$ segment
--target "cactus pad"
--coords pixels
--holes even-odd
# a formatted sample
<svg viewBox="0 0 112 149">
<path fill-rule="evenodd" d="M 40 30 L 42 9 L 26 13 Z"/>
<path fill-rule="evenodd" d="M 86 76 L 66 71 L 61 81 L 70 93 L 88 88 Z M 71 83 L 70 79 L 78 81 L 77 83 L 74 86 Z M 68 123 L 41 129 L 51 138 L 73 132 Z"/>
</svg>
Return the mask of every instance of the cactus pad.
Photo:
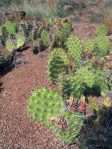
<svg viewBox="0 0 112 149">
<path fill-rule="evenodd" d="M 100 26 L 97 30 L 97 36 L 106 36 L 108 31 L 106 27 L 104 26 Z"/>
<path fill-rule="evenodd" d="M 16 28 L 15 24 L 10 21 L 7 21 L 4 25 L 6 28 L 7 32 L 8 32 L 12 35 L 16 35 Z"/>
<path fill-rule="evenodd" d="M 44 46 L 48 47 L 50 44 L 50 38 L 49 33 L 45 28 L 41 33 L 41 39 L 43 43 Z"/>
<path fill-rule="evenodd" d="M 63 102 L 61 96 L 57 93 L 53 91 L 48 89 L 43 88 L 41 89 L 40 89 L 34 92 L 31 97 L 29 102 L 28 109 L 29 113 L 32 117 L 34 119 L 43 124 L 47 126 L 49 126 L 49 117 L 51 117 L 58 114 L 62 111 L 63 106 Z"/>
<path fill-rule="evenodd" d="M 51 82 L 56 83 L 58 80 L 60 74 L 62 73 L 66 73 L 67 71 L 68 61 L 66 53 L 61 49 L 54 49 L 54 51 L 52 51 L 48 64 L 48 72 L 49 78 L 53 81 Z"/>
<path fill-rule="evenodd" d="M 74 58 L 76 65 L 80 65 L 81 60 L 82 56 L 82 47 L 81 42 L 78 37 L 74 35 L 70 35 L 67 41 L 67 43 L 68 53 Z"/>
</svg>

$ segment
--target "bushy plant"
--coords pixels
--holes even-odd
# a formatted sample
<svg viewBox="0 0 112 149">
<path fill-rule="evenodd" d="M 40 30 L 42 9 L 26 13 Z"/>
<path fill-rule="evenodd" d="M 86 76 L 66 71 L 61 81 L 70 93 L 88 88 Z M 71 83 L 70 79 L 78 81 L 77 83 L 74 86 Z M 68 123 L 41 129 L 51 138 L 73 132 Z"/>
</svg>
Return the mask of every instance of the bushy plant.
<svg viewBox="0 0 112 149">
<path fill-rule="evenodd" d="M 56 83 L 58 81 L 60 73 L 61 74 L 65 74 L 67 71 L 68 61 L 66 53 L 62 50 L 64 49 L 53 49 L 55 50 L 51 52 L 50 58 L 48 64 L 48 72 L 49 78 L 53 81 L 51 82 Z"/>
</svg>

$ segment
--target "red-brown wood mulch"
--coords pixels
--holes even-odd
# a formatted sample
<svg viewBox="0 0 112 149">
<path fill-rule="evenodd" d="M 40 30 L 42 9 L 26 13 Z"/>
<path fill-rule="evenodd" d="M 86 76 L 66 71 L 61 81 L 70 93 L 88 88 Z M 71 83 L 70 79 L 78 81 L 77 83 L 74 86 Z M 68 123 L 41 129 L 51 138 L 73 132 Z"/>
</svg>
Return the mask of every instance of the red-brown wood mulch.
<svg viewBox="0 0 112 149">
<path fill-rule="evenodd" d="M 28 63 L 23 65 L 21 65 L 17 68 L 14 69 L 2 77 L 3 85 L 3 89 L 1 93 L 0 94 L 0 149 L 67 149 L 70 147 L 66 145 L 65 145 L 55 137 L 53 133 L 48 129 L 43 126 L 30 118 L 27 112 L 27 106 L 29 98 L 31 95 L 32 91 L 36 89 L 38 87 L 47 87 L 55 89 L 56 87 L 52 85 L 52 84 L 48 79 L 47 74 L 47 70 L 48 52 L 47 50 L 42 53 L 43 57 L 38 56 L 40 55 L 33 55 L 31 50 L 29 49 L 28 51 L 24 51 L 23 53 L 26 59 L 28 59 Z M 70 148 L 76 149 L 78 148 L 74 145 Z M 79 26 L 77 25 L 77 23 L 75 27 Z M 82 31 L 79 32 L 82 33 Z"/>
</svg>

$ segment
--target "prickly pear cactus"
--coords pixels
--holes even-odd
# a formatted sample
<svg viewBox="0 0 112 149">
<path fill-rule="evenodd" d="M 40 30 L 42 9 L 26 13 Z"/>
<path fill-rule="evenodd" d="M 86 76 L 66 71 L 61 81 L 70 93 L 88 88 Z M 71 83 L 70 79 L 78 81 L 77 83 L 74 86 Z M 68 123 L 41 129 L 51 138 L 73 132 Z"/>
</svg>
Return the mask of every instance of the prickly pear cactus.
<svg viewBox="0 0 112 149">
<path fill-rule="evenodd" d="M 38 53 L 43 51 L 44 49 L 43 43 L 41 39 L 39 38 L 38 40 L 34 40 L 33 42 L 32 49 L 34 54 L 38 54 Z"/>
<path fill-rule="evenodd" d="M 101 26 L 97 29 L 96 34 L 97 32 L 97 36 L 106 36 L 108 31 L 106 27 L 105 26 Z"/>
<path fill-rule="evenodd" d="M 61 25 L 62 26 L 57 32 L 57 36 L 59 40 L 59 41 L 64 42 L 66 42 L 67 39 L 70 34 L 71 34 L 72 30 L 72 23 L 68 20 L 62 20 Z"/>
<path fill-rule="evenodd" d="M 24 35 L 23 34 L 19 34 L 19 32 L 16 36 L 16 49 L 20 48 L 21 47 L 25 44 L 25 40 L 26 40 Z"/>
<path fill-rule="evenodd" d="M 50 127 L 49 118 L 53 116 L 58 115 L 61 111 L 62 113 L 63 103 L 61 96 L 57 93 L 49 89 L 48 89 L 43 88 L 38 90 L 34 92 L 33 92 L 32 96 L 31 96 L 29 101 L 28 108 L 29 114 L 30 114 L 32 118 L 45 125 L 49 127 Z"/>
<path fill-rule="evenodd" d="M 49 47 L 50 43 L 50 38 L 49 33 L 45 28 L 41 33 L 41 39 L 43 43 L 43 44 L 45 47 Z"/>
<path fill-rule="evenodd" d="M 70 35 L 68 39 L 66 45 L 67 43 L 68 53 L 69 54 L 74 58 L 76 66 L 80 66 L 81 62 L 82 54 L 82 47 L 81 42 L 78 37 L 72 34 L 73 35 Z"/>
<path fill-rule="evenodd" d="M 6 42 L 6 49 L 11 52 L 13 52 L 13 50 L 15 50 L 21 47 L 25 44 L 25 36 L 22 34 L 18 33 L 15 37 L 15 39 L 13 39 L 9 38 Z"/>
<path fill-rule="evenodd" d="M 100 87 L 101 93 L 102 96 L 106 96 L 109 90 L 108 83 L 106 76 L 106 75 L 105 71 L 104 71 L 100 69 L 93 69 L 93 73 L 95 74 L 95 85 Z"/>
<path fill-rule="evenodd" d="M 13 40 L 9 39 L 6 41 L 6 49 L 10 52 L 14 52 L 12 51 L 16 49 L 16 47 L 15 42 Z"/>
<path fill-rule="evenodd" d="M 30 98 L 28 106 L 28 111 L 32 118 L 44 125 L 51 129 L 56 134 L 59 139 L 68 144 L 72 142 L 74 139 L 79 133 L 83 125 L 84 120 L 82 114 L 78 112 L 68 112 L 70 111 L 63 112 L 63 108 L 64 106 L 62 98 L 59 94 L 49 89 L 42 88 L 34 92 Z"/>
<path fill-rule="evenodd" d="M 66 53 L 62 50 L 64 49 L 54 49 L 54 52 L 53 50 L 50 56 L 50 58 L 48 62 L 48 73 L 49 77 L 53 83 L 59 82 L 58 81 L 60 73 L 61 74 L 65 74 L 67 71 L 68 61 Z"/>
<path fill-rule="evenodd" d="M 6 27 L 7 32 L 11 34 L 12 35 L 16 35 L 16 27 L 14 23 L 10 21 L 7 21 L 4 25 L 5 29 Z"/>
<path fill-rule="evenodd" d="M 95 43 L 93 39 L 87 39 L 89 40 L 85 40 L 83 43 L 84 52 L 93 52 L 94 48 L 94 45 Z"/>
<path fill-rule="evenodd" d="M 7 32 L 6 27 L 3 26 L 1 29 L 1 43 L 4 47 L 6 43 L 6 39 L 7 40 L 9 36 L 8 30 Z"/>
<path fill-rule="evenodd" d="M 99 36 L 96 40 L 95 47 L 96 55 L 103 57 L 108 55 L 109 53 L 110 44 L 108 39 L 107 38 L 103 36 Z"/>
<path fill-rule="evenodd" d="M 66 144 L 69 144 L 74 142 L 74 140 L 80 132 L 82 127 L 83 127 L 84 119 L 83 115 L 79 112 L 65 112 L 62 114 L 62 119 L 63 117 L 64 121 L 65 122 L 59 123 L 59 127 L 60 128 L 56 129 L 56 132 L 61 140 Z"/>
<path fill-rule="evenodd" d="M 80 98 L 84 93 L 84 91 L 86 87 L 87 86 L 91 88 L 93 87 L 91 86 L 93 86 L 95 82 L 95 78 L 93 73 L 90 71 L 86 69 L 80 69 L 74 74 L 76 75 L 69 75 L 65 77 L 67 78 L 63 81 L 62 86 L 62 94 L 66 97 L 70 96 L 70 95 L 74 97 L 77 100 L 81 99 Z"/>
</svg>

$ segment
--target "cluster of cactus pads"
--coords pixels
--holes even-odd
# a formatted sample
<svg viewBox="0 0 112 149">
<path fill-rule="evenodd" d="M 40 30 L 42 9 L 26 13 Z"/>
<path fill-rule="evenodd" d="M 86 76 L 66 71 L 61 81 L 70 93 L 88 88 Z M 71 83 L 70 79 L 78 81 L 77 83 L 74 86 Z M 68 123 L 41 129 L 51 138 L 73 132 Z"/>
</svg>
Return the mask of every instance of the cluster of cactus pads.
<svg viewBox="0 0 112 149">
<path fill-rule="evenodd" d="M 64 104 L 62 97 L 56 92 L 53 91 L 49 89 L 42 88 L 34 92 L 31 97 L 28 106 L 28 110 L 33 119 L 34 119 L 43 124 L 49 128 L 52 129 L 53 133 L 54 131 L 58 137 L 66 143 L 71 143 L 76 136 L 77 136 L 81 129 L 83 125 L 83 120 L 84 122 L 83 115 L 79 112 L 75 112 L 65 111 Z"/>
<path fill-rule="evenodd" d="M 84 117 L 86 105 L 85 98 L 86 95 L 91 97 L 94 96 L 94 89 L 98 88 L 100 96 L 105 97 L 109 89 L 108 86 L 109 85 L 107 80 L 105 71 L 99 67 L 95 67 L 93 64 L 94 59 L 104 59 L 108 55 L 109 49 L 109 42 L 105 36 L 101 36 L 100 30 L 96 39 L 97 40 L 90 39 L 84 40 L 86 41 L 81 41 L 76 35 L 72 34 L 67 38 L 65 44 L 67 49 L 61 48 L 56 48 L 50 53 L 50 57 L 48 63 L 48 75 L 50 80 L 55 84 L 59 85 L 59 93 L 53 91 L 49 89 L 42 88 L 35 91 L 32 95 L 29 102 L 28 106 L 28 110 L 30 114 L 34 119 L 43 124 L 49 128 L 63 141 L 68 144 L 74 141 L 74 140 L 80 132 L 83 126 L 84 122 Z M 68 72 L 69 64 L 70 59 L 74 67 L 74 71 Z M 44 41 L 45 37 L 41 33 L 42 38 L 44 43 L 49 43 L 49 39 Z M 92 105 L 93 109 L 97 108 L 96 102 Z M 103 104 L 109 105 L 110 103 L 106 100 Z M 85 58 L 85 54 L 92 54 L 88 55 L 88 59 Z M 43 33 L 47 34 L 44 29 Z M 84 97 L 84 100 L 81 98 Z M 59 36 L 59 31 L 58 34 Z M 104 47 L 103 45 L 104 42 Z M 91 100 L 90 103 L 91 105 Z"/>
</svg>

